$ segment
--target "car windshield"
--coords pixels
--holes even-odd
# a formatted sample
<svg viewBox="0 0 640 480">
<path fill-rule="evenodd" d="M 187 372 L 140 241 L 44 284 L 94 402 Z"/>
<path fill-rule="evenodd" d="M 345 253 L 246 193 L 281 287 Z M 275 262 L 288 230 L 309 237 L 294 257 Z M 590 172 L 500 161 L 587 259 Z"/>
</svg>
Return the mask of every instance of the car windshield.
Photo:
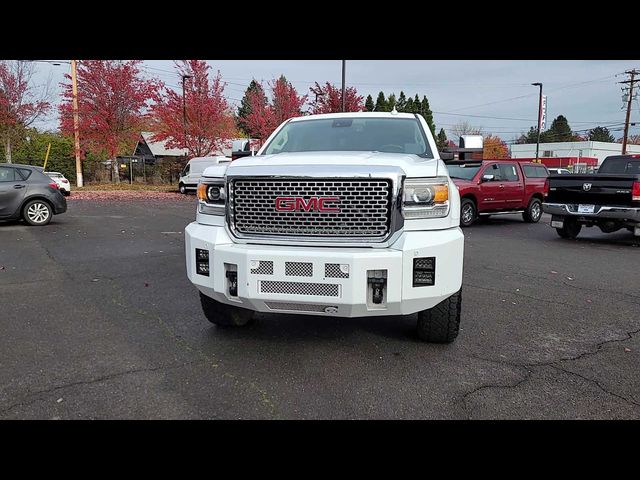
<svg viewBox="0 0 640 480">
<path fill-rule="evenodd" d="M 476 174 L 480 170 L 481 165 L 447 165 L 450 177 L 462 179 L 467 180 L 471 180 Z"/>
<path fill-rule="evenodd" d="M 262 153 L 266 155 L 287 152 L 336 151 L 372 151 L 392 153 L 415 154 L 429 158 L 433 158 L 425 134 L 416 118 L 343 117 L 336 118 L 293 121 L 286 124 L 275 136 Z"/>
</svg>

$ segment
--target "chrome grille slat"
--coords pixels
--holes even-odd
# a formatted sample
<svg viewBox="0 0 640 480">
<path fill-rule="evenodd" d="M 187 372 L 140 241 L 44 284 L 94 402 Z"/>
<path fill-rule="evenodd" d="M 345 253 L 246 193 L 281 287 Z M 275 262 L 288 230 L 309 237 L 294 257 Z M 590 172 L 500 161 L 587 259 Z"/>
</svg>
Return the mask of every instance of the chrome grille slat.
<svg viewBox="0 0 640 480">
<path fill-rule="evenodd" d="M 337 237 L 373 238 L 386 236 L 390 228 L 390 208 L 392 185 L 390 179 L 315 179 L 285 178 L 273 179 L 249 178 L 233 179 L 231 187 L 231 219 L 235 231 L 245 236 L 262 235 Z M 275 210 L 275 201 L 276 197 L 302 197 L 306 201 L 312 197 L 339 197 L 340 212 L 299 211 L 289 212 L 279 212 Z"/>
</svg>

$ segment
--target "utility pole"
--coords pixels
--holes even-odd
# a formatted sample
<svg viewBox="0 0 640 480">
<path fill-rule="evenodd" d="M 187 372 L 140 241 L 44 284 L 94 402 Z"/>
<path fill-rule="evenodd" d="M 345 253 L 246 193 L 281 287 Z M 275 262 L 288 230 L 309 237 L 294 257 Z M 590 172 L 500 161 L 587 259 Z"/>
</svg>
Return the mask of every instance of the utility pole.
<svg viewBox="0 0 640 480">
<path fill-rule="evenodd" d="M 342 60 L 342 99 L 341 106 L 342 112 L 345 112 L 345 84 L 346 64 L 346 60 Z"/>
<path fill-rule="evenodd" d="M 633 97 L 633 93 L 634 83 L 638 80 L 635 80 L 635 76 L 640 74 L 640 71 L 635 69 L 624 72 L 628 75 L 630 75 L 630 79 L 619 83 L 624 84 L 629 84 L 629 88 L 628 95 L 626 117 L 625 122 L 623 139 L 622 148 L 622 155 L 626 154 L 628 134 L 630 119 L 631 109 Z"/>
<path fill-rule="evenodd" d="M 542 107 L 542 88 L 543 84 L 538 82 L 531 84 L 539 87 L 539 103 L 538 116 L 537 133 L 536 156 L 536 162 L 539 162 L 539 150 L 541 131 L 542 111 L 541 113 Z"/>
<path fill-rule="evenodd" d="M 72 93 L 73 99 L 73 113 L 74 135 L 74 144 L 76 167 L 76 179 L 78 188 L 83 186 L 83 181 L 82 166 L 80 156 L 80 145 L 79 128 L 78 105 L 77 76 L 77 60 L 71 60 Z"/>
</svg>

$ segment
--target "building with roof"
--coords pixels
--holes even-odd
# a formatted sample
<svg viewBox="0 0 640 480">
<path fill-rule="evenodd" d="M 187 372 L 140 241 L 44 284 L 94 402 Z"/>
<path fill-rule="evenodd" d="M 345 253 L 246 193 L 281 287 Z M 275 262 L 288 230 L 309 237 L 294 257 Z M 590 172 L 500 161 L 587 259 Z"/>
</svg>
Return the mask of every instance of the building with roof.
<svg viewBox="0 0 640 480">
<path fill-rule="evenodd" d="M 617 143 L 590 141 L 576 141 L 574 142 L 562 142 L 540 143 L 539 150 L 540 157 L 547 166 L 567 166 L 561 163 L 571 162 L 573 164 L 588 163 L 592 163 L 591 160 L 582 162 L 581 158 L 596 159 L 598 167 L 606 157 L 612 155 L 620 155 L 622 151 L 622 143 Z M 514 144 L 510 146 L 511 157 L 515 159 L 535 158 L 536 154 L 536 143 L 529 143 L 527 144 Z M 627 153 L 632 154 L 640 154 L 640 145 L 627 145 Z"/>
</svg>

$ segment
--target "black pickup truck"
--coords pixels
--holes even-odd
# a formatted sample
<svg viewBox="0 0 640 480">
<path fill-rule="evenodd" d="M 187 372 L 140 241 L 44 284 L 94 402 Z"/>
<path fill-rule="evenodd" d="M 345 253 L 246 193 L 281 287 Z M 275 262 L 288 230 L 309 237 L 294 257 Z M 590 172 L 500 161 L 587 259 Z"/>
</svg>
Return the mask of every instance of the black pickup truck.
<svg viewBox="0 0 640 480">
<path fill-rule="evenodd" d="M 545 186 L 545 201 L 543 205 L 543 211 L 552 215 L 551 224 L 562 238 L 575 239 L 583 227 L 597 226 L 606 234 L 625 228 L 640 237 L 640 155 L 616 155 L 605 158 L 596 174 L 550 175 Z"/>
</svg>

